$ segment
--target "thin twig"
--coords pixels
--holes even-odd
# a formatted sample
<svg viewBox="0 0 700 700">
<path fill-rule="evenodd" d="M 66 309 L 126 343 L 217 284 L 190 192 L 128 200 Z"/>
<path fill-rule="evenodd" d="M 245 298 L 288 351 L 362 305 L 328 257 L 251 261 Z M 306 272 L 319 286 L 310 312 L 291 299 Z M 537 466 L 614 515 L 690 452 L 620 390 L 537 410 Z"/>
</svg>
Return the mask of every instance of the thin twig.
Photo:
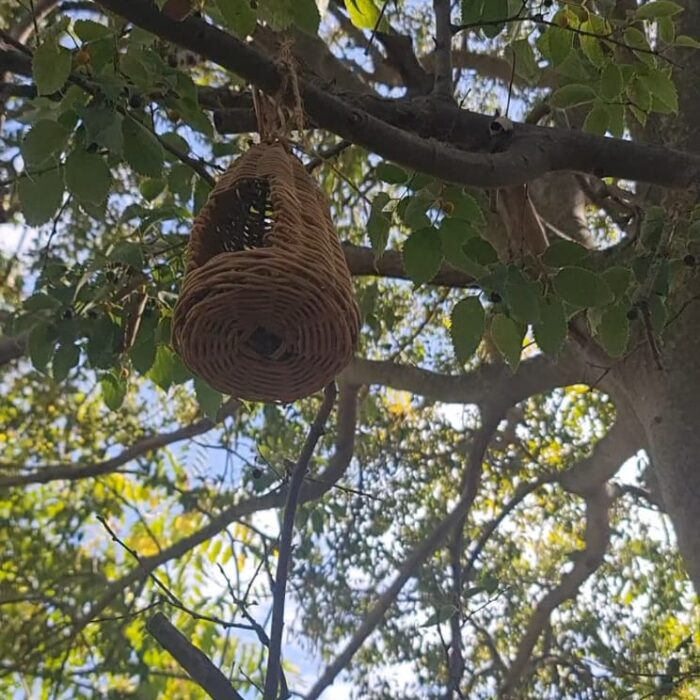
<svg viewBox="0 0 700 700">
<path fill-rule="evenodd" d="M 279 555 L 273 594 L 273 604 L 268 665 L 264 688 L 264 700 L 276 700 L 278 691 L 281 653 L 281 642 L 284 623 L 284 614 L 287 578 L 292 558 L 292 542 L 294 523 L 300 492 L 309 463 L 317 444 L 323 433 L 335 401 L 337 391 L 334 381 L 326 387 L 324 400 L 312 425 L 290 478 L 279 545 Z"/>
<path fill-rule="evenodd" d="M 306 170 L 310 173 L 322 164 L 332 158 L 334 158 L 353 145 L 352 142 L 346 140 L 343 140 L 323 151 L 317 151 L 315 155 L 306 165 Z"/>
<path fill-rule="evenodd" d="M 365 55 L 368 54 L 372 46 L 374 40 L 378 31 L 379 26 L 384 16 L 389 0 L 384 0 L 384 2 L 381 9 L 376 22 L 369 39 L 367 45 L 365 49 Z"/>
<path fill-rule="evenodd" d="M 183 611 L 195 619 L 213 623 L 228 628 L 232 628 L 250 630 L 254 629 L 251 625 L 232 622 L 228 622 L 220 618 L 199 613 L 185 606 L 182 602 L 168 587 L 163 581 L 151 571 L 147 575 L 166 596 L 166 602 L 174 607 Z M 124 541 L 120 539 L 102 516 L 96 515 L 98 520 L 108 532 L 113 540 L 118 544 L 126 551 L 140 564 L 142 563 L 140 555 L 132 548 L 127 545 Z"/>
<path fill-rule="evenodd" d="M 455 34 L 468 29 L 487 26 L 497 26 L 497 25 L 523 21 L 529 21 L 539 25 L 563 29 L 577 35 L 589 37 L 609 42 L 613 44 L 634 52 L 649 54 L 660 58 L 674 65 L 677 65 L 673 60 L 665 56 L 655 49 L 648 49 L 632 46 L 622 41 L 613 38 L 613 32 L 606 34 L 600 34 L 580 29 L 569 25 L 562 27 L 554 21 L 544 19 L 541 15 L 536 15 L 522 16 L 519 11 L 517 14 L 507 17 L 499 19 L 486 21 L 480 21 L 464 24 L 451 26 L 452 32 Z"/>
</svg>

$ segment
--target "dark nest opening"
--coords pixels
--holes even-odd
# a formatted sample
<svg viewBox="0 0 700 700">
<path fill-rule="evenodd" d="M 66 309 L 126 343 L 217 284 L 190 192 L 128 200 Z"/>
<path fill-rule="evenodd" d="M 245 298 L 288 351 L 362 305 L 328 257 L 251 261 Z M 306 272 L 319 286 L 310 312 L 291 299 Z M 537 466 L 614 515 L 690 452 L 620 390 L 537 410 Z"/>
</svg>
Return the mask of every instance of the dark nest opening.
<svg viewBox="0 0 700 700">
<path fill-rule="evenodd" d="M 272 229 L 274 218 L 269 184 L 266 178 L 252 178 L 239 181 L 234 189 L 227 192 L 225 201 L 221 202 L 221 210 L 218 214 L 214 226 L 216 247 L 219 249 L 213 254 L 225 252 L 231 253 L 260 248 L 267 245 L 267 237 Z"/>
</svg>

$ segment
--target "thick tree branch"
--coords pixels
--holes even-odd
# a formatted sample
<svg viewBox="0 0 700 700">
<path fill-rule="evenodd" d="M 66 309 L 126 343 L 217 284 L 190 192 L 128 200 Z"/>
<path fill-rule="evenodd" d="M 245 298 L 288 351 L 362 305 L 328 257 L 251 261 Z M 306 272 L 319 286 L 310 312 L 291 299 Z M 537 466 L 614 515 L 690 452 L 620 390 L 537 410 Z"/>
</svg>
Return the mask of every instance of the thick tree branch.
<svg viewBox="0 0 700 700">
<path fill-rule="evenodd" d="M 348 665 L 354 655 L 381 622 L 385 614 L 409 579 L 416 575 L 419 569 L 432 553 L 436 550 L 457 524 L 467 516 L 475 499 L 481 479 L 483 458 L 491 438 L 498 425 L 501 415 L 484 415 L 482 427 L 473 438 L 468 461 L 468 473 L 459 501 L 443 520 L 439 522 L 425 540 L 415 547 L 397 573 L 390 585 L 379 597 L 343 650 L 325 670 L 306 696 L 306 700 L 317 700 L 326 688 L 333 683 L 338 674 Z"/>
<path fill-rule="evenodd" d="M 586 371 L 577 360 L 572 350 L 568 351 L 557 361 L 543 355 L 522 362 L 515 375 L 503 364 L 484 364 L 472 371 L 461 375 L 440 374 L 432 371 L 385 361 L 355 359 L 342 375 L 345 380 L 358 384 L 377 384 L 423 396 L 427 399 L 449 403 L 469 403 L 481 406 L 489 405 L 496 401 L 509 407 L 531 396 L 563 386 L 585 382 Z"/>
<path fill-rule="evenodd" d="M 7 488 L 32 484 L 48 483 L 59 480 L 73 481 L 112 473 L 131 461 L 168 445 L 203 434 L 214 428 L 217 423 L 207 417 L 191 424 L 170 432 L 153 435 L 140 440 L 111 459 L 88 465 L 61 464 L 36 467 L 29 473 L 0 477 L 0 488 Z M 221 408 L 218 417 L 219 421 L 234 414 L 241 405 L 237 400 L 231 399 Z M 11 468 L 17 470 L 17 465 L 4 465 L 0 462 L 0 470 Z"/>
<path fill-rule="evenodd" d="M 226 677 L 211 661 L 202 651 L 195 646 L 161 613 L 157 613 L 148 620 L 146 627 L 149 632 L 173 657 L 178 663 L 201 688 L 214 700 L 244 700 L 242 696 L 233 688 Z"/>
<path fill-rule="evenodd" d="M 686 187 L 700 180 L 700 155 L 595 136 L 579 132 L 516 124 L 508 149 L 498 153 L 469 153 L 449 147 L 440 142 L 414 136 L 362 110 L 352 107 L 329 91 L 300 80 L 300 88 L 305 108 L 313 121 L 344 138 L 408 167 L 454 182 L 481 187 L 499 187 L 526 183 L 550 171 L 571 170 L 671 186 Z M 125 0 L 100 0 L 99 4 L 141 27 L 203 56 L 236 73 L 268 93 L 274 94 L 280 89 L 281 79 L 278 67 L 269 59 L 239 40 L 193 16 L 182 22 L 172 21 L 158 11 L 155 4 Z M 490 118 L 485 115 L 476 115 L 452 107 L 452 135 L 462 133 L 465 139 L 477 127 L 487 134 Z M 392 101 L 387 101 L 387 109 L 391 110 Z"/>
<path fill-rule="evenodd" d="M 393 67 L 398 73 L 397 84 L 407 86 L 406 95 L 410 97 L 416 95 L 425 95 L 429 93 L 433 84 L 431 76 L 424 70 L 415 54 L 411 37 L 405 35 L 377 32 L 377 38 L 386 50 L 388 58 L 387 67 L 389 73 Z"/>
<path fill-rule="evenodd" d="M 573 570 L 563 576 L 559 584 L 547 593 L 537 605 L 524 634 L 519 643 L 515 658 L 510 666 L 499 695 L 506 700 L 516 697 L 515 690 L 527 667 L 533 650 L 553 611 L 565 601 L 576 597 L 582 585 L 601 565 L 610 540 L 610 507 L 616 495 L 603 483 L 586 496 L 586 512 L 585 549 L 576 553 Z"/>
<path fill-rule="evenodd" d="M 614 476 L 626 460 L 632 457 L 646 446 L 643 437 L 643 433 L 630 410 L 622 414 L 623 407 L 618 405 L 618 417 L 609 431 L 594 447 L 589 457 L 579 462 L 559 476 L 559 482 L 563 488 L 571 493 L 581 496 L 586 496 L 591 490 L 595 490 Z"/>
</svg>

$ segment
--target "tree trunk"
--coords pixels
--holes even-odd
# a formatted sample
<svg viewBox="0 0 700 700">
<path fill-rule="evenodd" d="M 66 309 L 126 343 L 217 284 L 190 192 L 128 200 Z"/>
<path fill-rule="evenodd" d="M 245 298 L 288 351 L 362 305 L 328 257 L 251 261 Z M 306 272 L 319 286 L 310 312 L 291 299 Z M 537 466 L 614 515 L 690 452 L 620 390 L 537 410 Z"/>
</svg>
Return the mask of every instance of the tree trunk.
<svg viewBox="0 0 700 700">
<path fill-rule="evenodd" d="M 674 294 L 669 303 L 670 321 L 661 340 L 661 358 L 664 369 L 659 369 L 649 346 L 641 348 L 620 370 L 618 376 L 645 431 L 651 461 L 666 509 L 673 524 L 680 550 L 696 592 L 700 594 L 700 429 L 700 276 L 696 267 L 684 286 Z M 700 152 L 700 63 L 697 52 L 684 50 L 673 57 L 681 67 L 674 70 L 680 101 L 680 114 L 653 121 L 647 128 L 647 139 L 689 151 Z M 681 0 L 684 10 L 677 33 L 700 37 L 700 4 L 695 0 Z M 662 199 L 668 206 L 681 201 L 684 213 L 697 202 L 697 191 L 669 193 Z M 673 313 L 683 312 L 674 320 Z"/>
<path fill-rule="evenodd" d="M 700 299 L 689 304 L 679 318 L 669 326 L 669 333 L 664 339 L 662 350 L 663 369 L 659 369 L 649 347 L 642 348 L 638 353 L 643 356 L 623 368 L 620 377 L 639 420 L 645 431 L 651 463 L 657 478 L 663 501 L 674 527 L 680 551 L 696 591 L 700 593 L 700 335 Z"/>
</svg>

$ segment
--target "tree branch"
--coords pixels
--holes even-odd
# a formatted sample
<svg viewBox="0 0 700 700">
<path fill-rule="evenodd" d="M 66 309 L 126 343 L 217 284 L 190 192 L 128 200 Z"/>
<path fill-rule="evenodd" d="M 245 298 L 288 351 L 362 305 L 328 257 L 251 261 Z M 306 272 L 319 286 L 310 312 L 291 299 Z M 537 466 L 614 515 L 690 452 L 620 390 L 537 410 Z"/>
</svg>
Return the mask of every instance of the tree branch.
<svg viewBox="0 0 700 700">
<path fill-rule="evenodd" d="M 215 536 L 233 522 L 259 511 L 281 507 L 284 502 L 286 488 L 284 487 L 259 497 L 249 499 L 229 507 L 214 517 L 203 527 L 150 557 L 142 557 L 140 565 L 110 584 L 102 597 L 81 617 L 72 622 L 78 633 L 94 618 L 100 615 L 118 595 L 135 582 L 147 576 L 157 568 L 170 561 L 178 559 L 191 550 Z M 325 471 L 316 480 L 304 484 L 300 497 L 302 503 L 319 498 L 334 486 L 347 468 L 353 456 L 355 430 L 357 415 L 357 399 L 358 387 L 341 383 L 338 405 L 337 432 L 335 450 Z"/>
<path fill-rule="evenodd" d="M 146 626 L 148 631 L 173 657 L 178 663 L 189 675 L 208 695 L 216 700 L 244 700 L 242 696 L 233 688 L 226 677 L 211 661 L 202 651 L 195 646 L 161 613 L 157 613 L 148 620 Z"/>
<path fill-rule="evenodd" d="M 296 464 L 293 468 L 289 482 L 279 545 L 279 555 L 274 586 L 272 616 L 268 662 L 264 688 L 264 700 L 276 700 L 278 691 L 281 654 L 281 645 L 283 628 L 287 578 L 292 559 L 292 541 L 295 517 L 302 485 L 310 460 L 334 405 L 336 394 L 335 382 L 326 387 L 324 400 L 312 425 Z"/>
<path fill-rule="evenodd" d="M 459 500 L 452 510 L 412 552 L 407 558 L 388 587 L 379 597 L 353 636 L 343 650 L 325 670 L 306 696 L 306 700 L 317 700 L 325 689 L 332 684 L 337 675 L 344 669 L 365 641 L 381 622 L 385 614 L 409 579 L 414 576 L 426 560 L 440 545 L 456 525 L 468 515 L 477 493 L 481 477 L 483 459 L 490 440 L 500 420 L 500 415 L 484 415 L 482 428 L 475 434 L 470 451 L 468 465 L 468 474 Z"/>
<path fill-rule="evenodd" d="M 140 440 L 111 459 L 88 465 L 49 465 L 38 467 L 31 473 L 0 477 L 0 488 L 7 488 L 32 484 L 47 483 L 58 480 L 72 481 L 99 476 L 113 472 L 129 462 L 148 453 L 179 441 L 191 438 L 211 430 L 217 423 L 207 417 L 196 422 L 173 431 L 149 436 Z M 219 421 L 234 414 L 241 405 L 237 400 L 231 399 L 221 408 L 217 417 Z M 4 465 L 0 462 L 0 469 L 18 468 L 14 465 Z"/>
<path fill-rule="evenodd" d="M 659 147 L 636 144 L 623 140 L 605 138 L 581 132 L 516 124 L 508 148 L 498 153 L 467 153 L 435 141 L 411 135 L 360 109 L 354 108 L 327 90 L 300 79 L 299 86 L 305 108 L 313 121 L 344 138 L 408 167 L 452 182 L 481 187 L 500 187 L 526 183 L 550 171 L 572 170 L 669 186 L 686 187 L 700 179 L 700 155 Z M 124 0 L 99 0 L 99 4 L 146 30 L 199 54 L 236 73 L 269 94 L 275 94 L 281 86 L 280 69 L 268 58 L 238 39 L 195 17 L 179 22 L 168 19 L 154 4 Z M 478 126 L 486 137 L 491 119 L 485 115 L 477 115 L 452 107 L 453 127 L 466 137 Z M 389 110 L 394 101 L 386 100 Z"/>
<path fill-rule="evenodd" d="M 436 27 L 434 62 L 435 67 L 434 74 L 434 86 L 433 91 L 436 97 L 446 100 L 451 100 L 453 96 L 451 50 L 452 39 L 451 24 L 451 0 L 433 0 L 433 5 Z"/>
<path fill-rule="evenodd" d="M 391 362 L 370 360 L 356 358 L 341 376 L 354 384 L 377 384 L 423 396 L 427 399 L 449 403 L 467 403 L 485 406 L 496 400 L 509 407 L 533 395 L 575 383 L 585 383 L 586 371 L 570 349 L 557 361 L 543 355 L 522 362 L 515 375 L 503 364 L 484 364 L 465 374 L 442 374 L 432 371 Z"/>
<path fill-rule="evenodd" d="M 565 601 L 576 597 L 581 586 L 601 565 L 610 539 L 610 517 L 609 510 L 616 494 L 612 494 L 604 483 L 586 497 L 586 512 L 585 549 L 577 552 L 573 569 L 563 576 L 559 584 L 545 595 L 537 605 L 528 625 L 525 633 L 519 643 L 515 658 L 510 666 L 499 695 L 505 699 L 513 698 L 518 683 L 524 673 L 535 645 L 545 627 L 548 623 L 552 612 Z"/>
</svg>

